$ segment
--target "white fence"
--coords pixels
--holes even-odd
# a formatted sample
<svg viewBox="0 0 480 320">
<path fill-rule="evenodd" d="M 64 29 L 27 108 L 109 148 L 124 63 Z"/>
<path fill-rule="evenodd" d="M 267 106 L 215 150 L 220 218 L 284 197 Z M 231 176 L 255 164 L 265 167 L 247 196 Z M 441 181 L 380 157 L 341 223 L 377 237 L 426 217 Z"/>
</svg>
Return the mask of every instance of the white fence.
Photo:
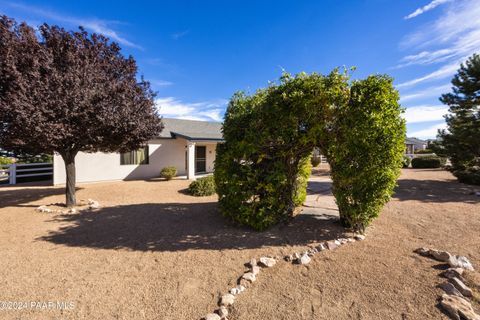
<svg viewBox="0 0 480 320">
<path fill-rule="evenodd" d="M 49 177 L 53 178 L 53 167 L 52 163 L 33 163 L 29 164 L 18 164 L 0 165 L 0 183 L 4 184 L 5 183 L 12 185 L 17 184 L 18 178 L 43 177 Z M 24 180 L 29 180 L 27 179 L 21 179 Z"/>
</svg>

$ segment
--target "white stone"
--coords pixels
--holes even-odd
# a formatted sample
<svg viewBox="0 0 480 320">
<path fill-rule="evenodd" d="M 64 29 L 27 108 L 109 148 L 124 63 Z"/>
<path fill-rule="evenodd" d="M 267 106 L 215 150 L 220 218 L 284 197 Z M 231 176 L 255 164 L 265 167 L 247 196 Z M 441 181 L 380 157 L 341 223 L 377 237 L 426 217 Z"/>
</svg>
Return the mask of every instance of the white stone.
<svg viewBox="0 0 480 320">
<path fill-rule="evenodd" d="M 456 277 L 460 278 L 462 275 L 464 271 L 464 269 L 462 268 L 450 268 L 448 269 L 442 273 L 443 276 L 449 279 Z"/>
<path fill-rule="evenodd" d="M 342 243 L 337 239 L 333 241 L 335 242 L 334 243 L 338 246 L 342 245 Z"/>
<path fill-rule="evenodd" d="M 302 255 L 302 256 L 299 261 L 299 264 L 305 265 L 309 263 L 310 263 L 311 259 L 307 254 L 306 254 Z"/>
<path fill-rule="evenodd" d="M 266 257 L 261 257 L 259 260 L 260 264 L 265 267 L 269 268 L 274 266 L 276 264 L 276 260 L 272 258 Z"/>
<path fill-rule="evenodd" d="M 254 265 L 251 269 L 251 273 L 255 275 L 255 276 L 259 274 L 260 270 L 260 267 L 256 265 Z"/>
<path fill-rule="evenodd" d="M 300 258 L 300 255 L 298 253 L 294 253 L 293 258 L 296 260 Z"/>
<path fill-rule="evenodd" d="M 207 314 L 204 318 L 206 320 L 221 320 L 221 318 L 218 314 L 214 313 L 209 313 L 211 314 Z"/>
<path fill-rule="evenodd" d="M 242 277 L 242 279 L 244 279 L 250 282 L 252 282 L 256 281 L 256 277 L 253 273 L 249 272 L 245 273 Z"/>
<path fill-rule="evenodd" d="M 233 295 L 236 295 L 240 293 L 240 292 L 238 288 L 233 288 L 229 290 L 229 293 Z"/>
<path fill-rule="evenodd" d="M 451 255 L 448 261 L 448 262 L 451 267 L 456 268 L 462 268 L 467 270 L 474 271 L 474 269 L 470 261 L 466 257 L 462 256 L 455 256 Z"/>
<path fill-rule="evenodd" d="M 252 258 L 249 262 L 248 264 L 250 267 L 257 266 L 257 262 L 255 258 Z"/>
<path fill-rule="evenodd" d="M 220 305 L 226 306 L 233 305 L 235 300 L 235 296 L 231 294 L 226 294 L 222 296 L 220 300 Z"/>
<path fill-rule="evenodd" d="M 326 250 L 325 245 L 324 244 L 320 244 L 316 247 L 318 251 L 321 251 Z"/>
<path fill-rule="evenodd" d="M 463 297 L 463 296 L 460 291 L 456 290 L 458 289 L 451 283 L 449 282 L 445 282 L 441 284 L 440 283 L 440 288 L 443 289 L 446 293 L 450 295 L 454 295 L 458 296 Z"/>
<path fill-rule="evenodd" d="M 360 241 L 366 240 L 364 239 L 366 238 L 365 235 L 358 234 L 354 236 L 355 240 Z"/>
<path fill-rule="evenodd" d="M 326 246 L 329 250 L 333 250 L 337 248 L 340 244 L 337 244 L 337 241 L 328 241 L 326 242 Z"/>
<path fill-rule="evenodd" d="M 237 285 L 236 289 L 237 288 L 239 292 L 240 293 L 241 293 L 247 289 L 242 285 Z"/>
<path fill-rule="evenodd" d="M 218 310 L 218 315 L 221 317 L 219 318 L 225 319 L 228 315 L 228 310 L 225 306 L 221 306 Z"/>
<path fill-rule="evenodd" d="M 51 213 L 54 211 L 50 209 L 45 206 L 39 206 L 36 210 L 43 213 Z"/>
</svg>

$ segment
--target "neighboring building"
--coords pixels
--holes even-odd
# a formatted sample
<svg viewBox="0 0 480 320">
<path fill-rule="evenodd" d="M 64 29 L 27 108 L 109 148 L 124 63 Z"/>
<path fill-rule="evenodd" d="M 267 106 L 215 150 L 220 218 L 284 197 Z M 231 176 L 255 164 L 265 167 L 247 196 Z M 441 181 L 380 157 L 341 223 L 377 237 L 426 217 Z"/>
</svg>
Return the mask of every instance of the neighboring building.
<svg viewBox="0 0 480 320">
<path fill-rule="evenodd" d="M 422 140 L 415 138 L 414 137 L 410 138 L 407 137 L 405 142 L 406 148 L 405 154 L 414 154 L 416 150 L 423 150 L 427 148 L 427 141 Z"/>
<path fill-rule="evenodd" d="M 149 141 L 145 148 L 125 153 L 79 153 L 76 158 L 76 182 L 90 182 L 120 180 L 145 179 L 159 177 L 161 169 L 167 166 L 175 166 L 179 175 L 186 175 L 188 179 L 193 180 L 197 174 L 213 172 L 217 144 L 223 142 L 223 138 L 221 130 L 222 123 L 210 122 L 163 118 L 164 127 L 159 137 Z M 64 163 L 60 155 L 54 155 L 54 184 L 65 184 L 66 180 Z"/>
</svg>

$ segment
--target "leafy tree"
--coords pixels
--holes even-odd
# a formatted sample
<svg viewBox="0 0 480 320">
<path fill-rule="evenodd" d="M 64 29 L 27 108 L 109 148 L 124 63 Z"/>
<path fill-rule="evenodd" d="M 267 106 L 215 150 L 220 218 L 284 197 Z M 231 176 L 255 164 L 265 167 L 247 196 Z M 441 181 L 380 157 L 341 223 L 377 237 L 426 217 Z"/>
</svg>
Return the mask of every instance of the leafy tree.
<svg viewBox="0 0 480 320">
<path fill-rule="evenodd" d="M 69 32 L 60 27 L 43 24 L 37 31 L 24 23 L 19 24 L 4 15 L 0 19 L 0 148 L 26 154 L 57 153 L 63 158 L 66 168 L 66 205 L 71 206 L 76 205 L 75 190 L 75 157 L 78 152 L 110 152 L 131 150 L 137 148 L 162 130 L 161 120 L 155 110 L 153 101 L 154 95 L 148 82 L 136 79 L 137 69 L 136 62 L 131 56 L 127 58 L 122 55 L 119 46 L 102 35 L 96 34 L 88 34 L 82 27 L 76 32 Z"/>
<path fill-rule="evenodd" d="M 223 127 L 225 143 L 218 146 L 215 164 L 215 179 L 220 208 L 223 214 L 238 222 L 260 230 L 293 216 L 306 197 L 306 183 L 310 174 L 312 150 L 317 146 L 327 157 L 331 165 L 334 184 L 334 192 L 344 224 L 360 231 L 376 216 L 393 191 L 401 167 L 404 148 L 405 123 L 400 116 L 401 111 L 398 101 L 398 94 L 392 85 L 392 80 L 385 76 L 373 76 L 350 84 L 348 74 L 335 71 L 326 76 L 314 73 L 310 75 L 302 73 L 294 77 L 285 73 L 278 82 L 249 96 L 240 92 L 233 96 L 228 106 Z"/>
<path fill-rule="evenodd" d="M 441 96 L 440 101 L 449 106 L 450 114 L 446 116 L 446 119 L 448 131 L 444 130 L 439 131 L 439 141 L 434 147 L 437 154 L 445 155 L 449 157 L 451 161 L 453 174 L 462 182 L 480 184 L 480 55 L 474 54 L 462 65 L 452 80 L 453 92 Z"/>
</svg>

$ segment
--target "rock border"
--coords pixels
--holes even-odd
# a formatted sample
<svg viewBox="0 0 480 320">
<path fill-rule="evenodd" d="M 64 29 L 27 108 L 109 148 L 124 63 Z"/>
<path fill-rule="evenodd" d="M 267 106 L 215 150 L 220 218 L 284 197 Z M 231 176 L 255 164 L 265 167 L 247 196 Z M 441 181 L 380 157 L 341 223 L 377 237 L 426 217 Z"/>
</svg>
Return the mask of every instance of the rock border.
<svg viewBox="0 0 480 320">
<path fill-rule="evenodd" d="M 34 209 L 38 212 L 43 213 L 66 214 L 74 214 L 87 210 L 95 210 L 100 208 L 100 205 L 98 201 L 90 199 L 85 200 L 81 200 L 79 201 L 80 205 L 79 205 L 75 208 L 67 208 L 62 210 L 58 209 L 52 209 L 48 207 L 53 206 L 63 206 L 63 204 L 59 203 L 52 203 L 48 205 L 42 205 Z"/>
<path fill-rule="evenodd" d="M 230 289 L 228 293 L 221 295 L 218 304 L 219 308 L 203 317 L 202 320 L 228 320 L 229 309 L 235 302 L 238 296 L 253 285 L 261 271 L 267 269 L 275 267 L 280 258 L 273 256 L 261 256 L 257 261 L 255 257 L 245 264 L 249 269 L 237 279 L 237 286 Z M 334 250 L 343 245 L 348 243 L 352 243 L 358 241 L 363 241 L 366 237 L 363 235 L 356 235 L 349 238 L 342 238 L 326 241 L 311 247 L 302 253 L 295 253 L 285 256 L 284 260 L 293 264 L 305 265 L 311 262 L 313 256 L 322 251 L 327 250 Z"/>
<path fill-rule="evenodd" d="M 465 270 L 474 271 L 473 266 L 467 257 L 463 256 L 453 255 L 446 251 L 421 247 L 414 250 L 414 252 L 422 256 L 430 258 L 447 264 L 449 268 L 441 273 L 439 274 L 448 280 L 438 285 L 445 293 L 441 295 L 440 305 L 451 318 L 455 320 L 467 319 L 468 320 L 480 320 L 480 315 L 475 312 L 470 301 L 473 296 L 472 290 L 466 285 L 462 276 Z"/>
</svg>

